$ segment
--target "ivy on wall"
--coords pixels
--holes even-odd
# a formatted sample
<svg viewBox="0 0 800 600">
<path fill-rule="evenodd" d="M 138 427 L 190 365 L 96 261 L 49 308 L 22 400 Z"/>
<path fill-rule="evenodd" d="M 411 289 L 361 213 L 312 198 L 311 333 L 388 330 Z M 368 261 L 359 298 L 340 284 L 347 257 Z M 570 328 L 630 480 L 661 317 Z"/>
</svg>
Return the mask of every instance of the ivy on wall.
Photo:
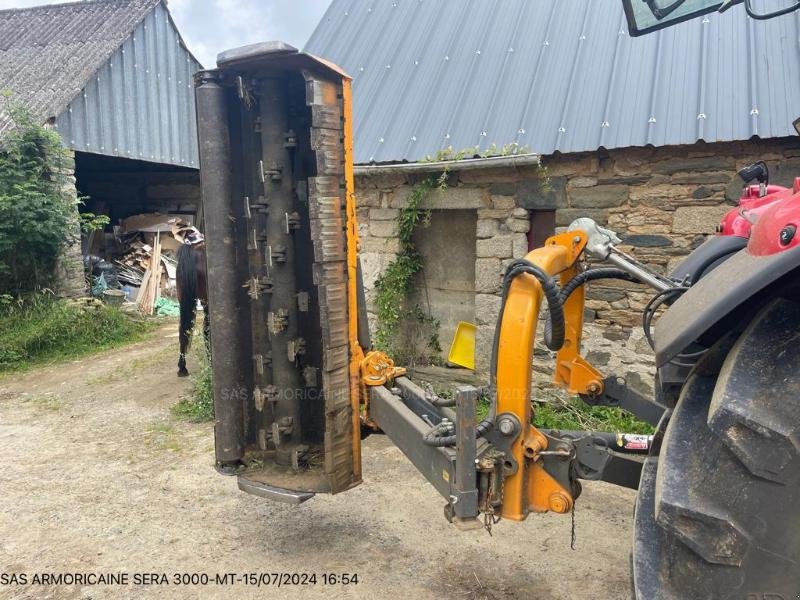
<svg viewBox="0 0 800 600">
<path fill-rule="evenodd" d="M 440 174 L 428 175 L 413 186 L 406 206 L 400 210 L 398 218 L 398 235 L 400 243 L 400 251 L 395 259 L 376 280 L 376 292 L 377 328 L 375 336 L 376 347 L 388 353 L 401 364 L 412 365 L 417 362 L 440 363 L 441 346 L 439 339 L 439 322 L 412 299 L 415 283 L 423 275 L 424 261 L 414 242 L 414 233 L 430 224 L 431 210 L 423 208 L 426 199 L 433 193 L 447 188 L 449 167 L 445 166 Z M 451 162 L 472 158 L 485 158 L 523 154 L 530 152 L 527 147 L 513 143 L 498 147 L 494 144 L 481 152 L 477 146 L 456 151 L 449 147 L 425 158 L 422 162 Z"/>
<path fill-rule="evenodd" d="M 77 208 L 80 201 L 66 184 L 66 165 L 68 154 L 56 132 L 41 125 L 39 121 L 21 105 L 11 102 L 8 94 L 4 94 L 4 112 L 11 118 L 11 124 L 0 142 L 0 294 L 18 295 L 52 286 L 55 275 L 55 267 L 64 245 L 75 240 L 81 228 L 85 230 L 103 227 L 108 221 L 107 217 L 88 214 L 78 215 Z"/>
<path fill-rule="evenodd" d="M 424 268 L 424 261 L 414 242 L 414 233 L 420 227 L 426 227 L 430 224 L 431 210 L 422 208 L 425 199 L 434 191 L 446 187 L 446 171 L 438 177 L 433 175 L 425 177 L 412 188 L 406 206 L 400 210 L 398 221 L 398 235 L 400 243 L 400 250 L 395 260 L 390 263 L 376 281 L 376 306 L 378 321 L 375 337 L 376 347 L 388 353 L 401 363 L 415 362 L 418 357 L 419 328 L 431 328 L 427 341 L 428 359 L 434 362 L 441 350 L 438 338 L 438 323 L 417 304 L 409 305 L 415 277 Z M 401 326 L 407 330 L 403 333 L 412 335 L 401 336 Z"/>
</svg>

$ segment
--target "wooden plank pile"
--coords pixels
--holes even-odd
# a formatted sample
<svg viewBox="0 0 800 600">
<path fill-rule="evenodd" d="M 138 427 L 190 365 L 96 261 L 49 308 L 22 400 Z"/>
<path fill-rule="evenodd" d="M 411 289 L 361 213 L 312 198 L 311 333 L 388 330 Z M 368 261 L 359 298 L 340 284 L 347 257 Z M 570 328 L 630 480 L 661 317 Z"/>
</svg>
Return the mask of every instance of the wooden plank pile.
<svg viewBox="0 0 800 600">
<path fill-rule="evenodd" d="M 152 315 L 154 311 L 155 305 L 160 296 L 162 271 L 161 248 L 160 233 L 157 233 L 154 242 L 153 248 L 147 261 L 136 301 L 138 307 L 143 314 Z"/>
<path fill-rule="evenodd" d="M 130 249 L 117 263 L 123 266 L 131 267 L 143 271 L 149 266 L 153 250 L 151 246 L 141 241 L 137 240 L 130 244 Z M 157 234 L 156 239 L 161 240 Z"/>
</svg>

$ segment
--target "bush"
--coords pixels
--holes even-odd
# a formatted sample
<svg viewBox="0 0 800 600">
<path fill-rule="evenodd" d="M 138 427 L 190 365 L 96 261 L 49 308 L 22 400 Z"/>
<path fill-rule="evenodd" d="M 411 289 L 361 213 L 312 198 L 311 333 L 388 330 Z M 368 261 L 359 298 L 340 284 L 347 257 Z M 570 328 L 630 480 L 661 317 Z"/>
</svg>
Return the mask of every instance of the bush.
<svg viewBox="0 0 800 600">
<path fill-rule="evenodd" d="M 12 300 L 8 295 L 0 298 L 0 372 L 22 370 L 34 364 L 72 358 L 140 339 L 152 327 L 151 323 L 130 316 L 117 308 L 104 305 L 87 307 L 41 295 L 27 296 L 24 300 Z"/>
<path fill-rule="evenodd" d="M 80 219 L 77 211 L 78 199 L 69 190 L 64 172 L 68 155 L 57 133 L 44 127 L 28 111 L 6 99 L 6 111 L 11 117 L 12 125 L 0 142 L 0 292 L 19 294 L 50 287 L 53 282 L 56 264 L 63 246 L 80 234 Z M 91 226 L 103 226 L 90 218 L 87 223 Z"/>
</svg>

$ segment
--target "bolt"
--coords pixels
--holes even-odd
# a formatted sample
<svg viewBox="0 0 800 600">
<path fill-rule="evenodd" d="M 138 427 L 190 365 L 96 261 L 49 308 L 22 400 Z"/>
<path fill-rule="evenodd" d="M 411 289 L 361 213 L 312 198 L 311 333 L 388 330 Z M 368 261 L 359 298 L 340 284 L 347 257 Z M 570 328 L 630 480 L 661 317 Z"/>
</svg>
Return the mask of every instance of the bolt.
<svg viewBox="0 0 800 600">
<path fill-rule="evenodd" d="M 515 430 L 515 425 L 512 419 L 507 417 L 503 417 L 505 418 L 500 419 L 498 425 L 500 432 L 504 435 L 509 436 L 513 434 Z"/>
<path fill-rule="evenodd" d="M 550 494 L 549 499 L 549 507 L 551 511 L 562 514 L 570 511 L 572 506 L 572 500 L 567 495 L 560 491 L 557 491 Z"/>
<path fill-rule="evenodd" d="M 587 390 L 590 394 L 594 395 L 599 393 L 601 388 L 599 383 L 595 381 L 593 381 L 588 384 L 587 389 Z"/>
</svg>

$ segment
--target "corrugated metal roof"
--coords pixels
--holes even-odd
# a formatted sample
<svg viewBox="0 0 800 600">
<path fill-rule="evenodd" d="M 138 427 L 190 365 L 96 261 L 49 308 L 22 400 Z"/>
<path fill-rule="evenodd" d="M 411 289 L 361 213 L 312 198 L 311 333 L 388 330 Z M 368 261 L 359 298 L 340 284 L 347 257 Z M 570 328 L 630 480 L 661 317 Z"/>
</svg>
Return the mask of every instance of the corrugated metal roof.
<svg viewBox="0 0 800 600">
<path fill-rule="evenodd" d="M 761 22 L 746 18 L 742 5 L 639 38 L 628 37 L 621 0 L 334 0 L 304 50 L 339 64 L 354 77 L 355 158 L 357 163 L 415 161 L 450 145 L 456 149 L 518 143 L 541 155 L 649 145 L 660 146 L 795 135 L 791 122 L 800 115 L 800 13 Z"/>
<path fill-rule="evenodd" d="M 196 122 L 193 74 L 202 67 L 183 45 L 164 5 L 159 3 L 110 57 L 91 77 L 85 87 L 56 119 L 56 126 L 65 144 L 75 150 L 159 163 L 199 168 L 199 154 Z"/>
<path fill-rule="evenodd" d="M 160 0 L 103 0 L 90 2 L 63 4 L 0 11 L 0 89 L 12 91 L 17 99 L 45 118 L 54 117 L 62 111 L 70 100 L 78 94 L 94 73 L 125 40 Z M 0 113 L 0 132 L 6 123 Z"/>
<path fill-rule="evenodd" d="M 194 167 L 198 167 L 198 156 L 192 74 L 201 67 L 184 45 L 162 0 L 93 0 L 85 2 L 0 11 L 0 90 L 10 90 L 14 97 L 43 119 L 53 118 L 65 144 L 75 150 Z M 0 133 L 9 123 L 0 106 Z"/>
</svg>

